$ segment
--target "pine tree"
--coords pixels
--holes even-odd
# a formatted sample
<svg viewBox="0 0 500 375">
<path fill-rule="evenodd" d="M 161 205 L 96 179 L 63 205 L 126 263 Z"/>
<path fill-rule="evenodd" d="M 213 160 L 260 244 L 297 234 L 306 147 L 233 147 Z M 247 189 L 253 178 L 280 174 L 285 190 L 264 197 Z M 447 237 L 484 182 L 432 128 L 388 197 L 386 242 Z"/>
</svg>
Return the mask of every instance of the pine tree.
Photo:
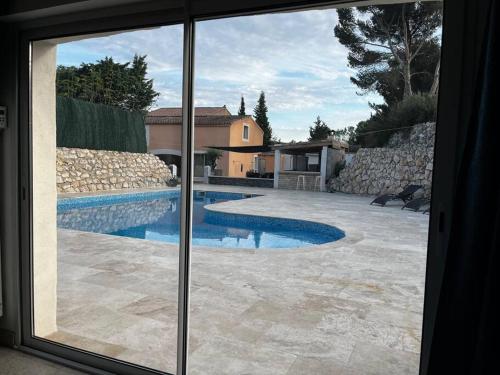
<svg viewBox="0 0 500 375">
<path fill-rule="evenodd" d="M 246 115 L 245 110 L 245 105 L 244 98 L 245 97 L 241 96 L 240 109 L 239 107 L 238 115 L 240 116 L 244 116 Z"/>
<path fill-rule="evenodd" d="M 438 2 L 422 2 L 418 1 L 410 4 L 377 5 L 354 8 L 345 8 L 337 10 L 339 22 L 335 27 L 334 32 L 340 43 L 349 49 L 348 60 L 349 66 L 358 71 L 355 76 L 351 77 L 351 81 L 365 92 L 375 91 L 385 98 L 386 104 L 392 104 L 417 93 L 427 93 L 436 94 L 440 67 L 439 61 L 440 55 L 440 45 L 438 33 L 441 27 L 442 15 L 442 4 Z"/>
<path fill-rule="evenodd" d="M 262 129 L 264 133 L 263 140 L 263 145 L 270 145 L 272 138 L 272 129 L 269 122 L 267 115 L 268 109 L 266 104 L 265 95 L 263 91 L 261 91 L 256 107 L 254 109 L 254 117 L 256 122 Z"/>
<path fill-rule="evenodd" d="M 140 56 L 136 54 L 133 59 L 131 67 L 128 69 L 129 83 L 127 89 L 127 94 L 126 105 L 127 109 L 134 111 L 140 111 L 147 112 L 156 98 L 160 95 L 153 88 L 153 79 L 146 79 L 147 71 L 146 55 Z"/>
<path fill-rule="evenodd" d="M 319 117 L 318 115 L 313 127 L 312 125 L 309 129 L 310 136 L 308 141 L 311 141 L 324 140 L 328 138 L 328 136 L 332 135 L 333 131 L 327 126 L 327 124 L 320 119 L 320 115 Z"/>
</svg>

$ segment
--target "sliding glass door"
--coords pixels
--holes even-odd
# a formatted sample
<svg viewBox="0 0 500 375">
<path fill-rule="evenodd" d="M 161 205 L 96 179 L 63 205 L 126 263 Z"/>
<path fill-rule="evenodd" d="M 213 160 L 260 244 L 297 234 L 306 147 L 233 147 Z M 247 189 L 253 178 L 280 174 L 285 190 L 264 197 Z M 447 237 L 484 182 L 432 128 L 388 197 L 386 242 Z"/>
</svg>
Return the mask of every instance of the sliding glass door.
<svg viewBox="0 0 500 375">
<path fill-rule="evenodd" d="M 24 193 L 24 339 L 27 346 L 116 373 L 245 374 L 418 373 L 433 164 L 435 124 L 440 65 L 442 7 L 440 2 L 399 3 L 386 5 L 312 9 L 214 19 L 191 19 L 175 24 L 68 36 L 68 31 L 26 38 L 21 96 L 29 103 L 23 110 Z"/>
<path fill-rule="evenodd" d="M 35 340 L 91 353 L 161 372 L 176 373 L 177 356 L 180 221 L 181 215 L 181 192 L 179 184 L 182 160 L 182 95 L 183 29 L 182 24 L 137 30 L 129 30 L 32 41 L 31 46 L 31 114 L 32 250 L 31 255 L 32 305 L 32 335 Z"/>
<path fill-rule="evenodd" d="M 189 370 L 194 374 L 418 374 L 419 364 L 437 97 L 440 63 L 441 3 L 412 2 L 385 5 L 308 10 L 198 21 L 196 35 L 195 152 L 206 154 L 206 178 L 194 186 L 194 198 Z"/>
</svg>

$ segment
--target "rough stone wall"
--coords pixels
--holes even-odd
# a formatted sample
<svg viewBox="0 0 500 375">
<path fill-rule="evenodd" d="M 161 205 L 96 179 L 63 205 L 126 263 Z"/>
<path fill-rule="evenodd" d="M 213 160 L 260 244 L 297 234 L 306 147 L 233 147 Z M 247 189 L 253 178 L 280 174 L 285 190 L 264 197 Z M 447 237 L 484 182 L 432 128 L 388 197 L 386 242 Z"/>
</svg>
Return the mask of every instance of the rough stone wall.
<svg viewBox="0 0 500 375">
<path fill-rule="evenodd" d="M 430 196 L 433 163 L 435 123 L 415 125 L 407 137 L 400 133 L 395 134 L 390 140 L 387 147 L 381 148 L 361 148 L 354 156 L 352 162 L 347 165 L 345 169 L 341 171 L 339 177 L 330 180 L 329 191 L 338 191 L 347 193 L 376 195 L 388 192 L 398 192 L 409 184 L 418 184 L 424 187 L 423 191 L 426 196 Z"/>
<path fill-rule="evenodd" d="M 57 176 L 57 189 L 58 193 L 88 192 L 132 188 L 157 187 L 166 186 L 165 180 L 171 178 L 171 173 L 168 167 L 157 157 L 151 154 L 134 153 L 110 151 L 66 148 L 58 148 L 56 164 Z"/>
</svg>

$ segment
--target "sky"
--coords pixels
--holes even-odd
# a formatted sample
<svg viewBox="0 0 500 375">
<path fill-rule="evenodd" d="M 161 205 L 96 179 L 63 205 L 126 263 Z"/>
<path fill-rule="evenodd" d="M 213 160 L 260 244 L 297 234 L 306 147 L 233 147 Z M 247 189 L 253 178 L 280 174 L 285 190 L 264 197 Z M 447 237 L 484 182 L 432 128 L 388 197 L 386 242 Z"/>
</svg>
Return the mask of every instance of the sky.
<svg viewBox="0 0 500 375">
<path fill-rule="evenodd" d="M 334 35 L 333 29 L 337 22 L 336 10 L 329 9 L 228 18 L 198 22 L 196 26 L 195 75 L 195 106 L 219 106 L 226 105 L 233 114 L 237 114 L 242 94 L 245 100 L 247 114 L 252 114 L 261 90 L 265 92 L 269 119 L 275 136 L 285 142 L 307 140 L 309 128 L 318 115 L 332 130 L 354 125 L 370 116 L 369 102 L 382 103 L 383 99 L 376 94 L 359 95 L 357 87 L 350 82 L 349 78 L 356 72 L 347 66 L 347 49 L 340 44 Z M 161 94 L 153 107 L 181 107 L 182 73 L 182 25 L 176 25 L 129 32 L 61 44 L 58 47 L 57 65 L 77 65 L 96 61 L 110 55 L 117 62 L 129 62 L 135 54 L 147 55 L 148 76 L 153 79 L 154 89 Z"/>
</svg>

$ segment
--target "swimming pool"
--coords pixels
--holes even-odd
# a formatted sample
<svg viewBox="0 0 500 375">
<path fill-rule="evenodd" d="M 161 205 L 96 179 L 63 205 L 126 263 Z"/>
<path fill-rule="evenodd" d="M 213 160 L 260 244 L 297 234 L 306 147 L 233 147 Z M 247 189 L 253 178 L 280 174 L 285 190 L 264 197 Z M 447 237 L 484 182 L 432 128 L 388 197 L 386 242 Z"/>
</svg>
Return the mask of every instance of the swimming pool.
<svg viewBox="0 0 500 375">
<path fill-rule="evenodd" d="M 167 191 L 86 197 L 58 200 L 57 215 L 58 227 L 76 230 L 173 243 L 179 243 L 180 205 L 178 189 Z M 310 246 L 335 241 L 345 236 L 344 231 L 329 225 L 301 220 L 226 213 L 205 209 L 207 205 L 231 200 L 252 199 L 255 195 L 235 193 L 195 191 L 193 205 L 193 232 L 192 241 L 193 245 L 214 247 L 256 249 L 263 248 L 293 248 Z"/>
</svg>

